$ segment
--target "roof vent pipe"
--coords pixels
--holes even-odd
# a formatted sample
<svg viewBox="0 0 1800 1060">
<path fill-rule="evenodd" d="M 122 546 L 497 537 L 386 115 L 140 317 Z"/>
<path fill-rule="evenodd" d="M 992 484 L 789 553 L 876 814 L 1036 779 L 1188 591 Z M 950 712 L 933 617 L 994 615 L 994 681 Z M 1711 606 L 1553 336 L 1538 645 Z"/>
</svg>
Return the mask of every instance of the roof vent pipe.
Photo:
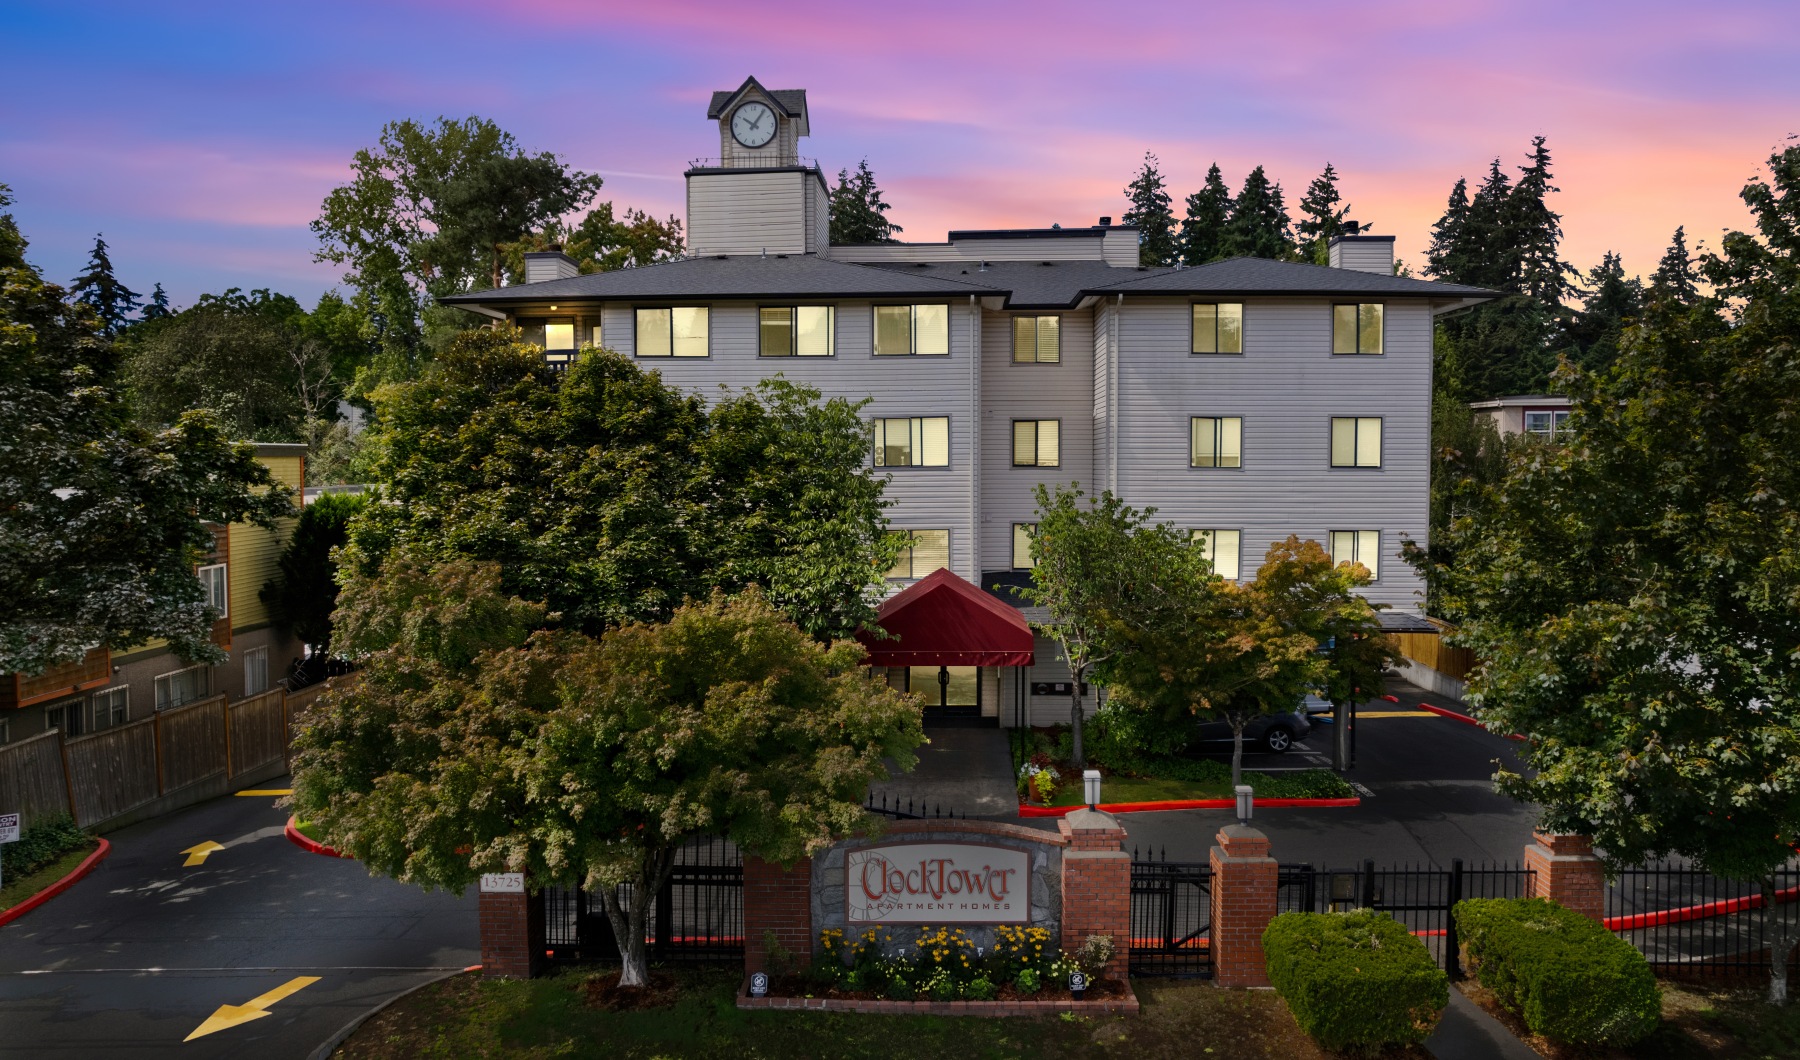
<svg viewBox="0 0 1800 1060">
<path fill-rule="evenodd" d="M 1112 223 L 1112 216 L 1101 216 L 1098 221 L 1098 227 L 1110 227 Z"/>
</svg>

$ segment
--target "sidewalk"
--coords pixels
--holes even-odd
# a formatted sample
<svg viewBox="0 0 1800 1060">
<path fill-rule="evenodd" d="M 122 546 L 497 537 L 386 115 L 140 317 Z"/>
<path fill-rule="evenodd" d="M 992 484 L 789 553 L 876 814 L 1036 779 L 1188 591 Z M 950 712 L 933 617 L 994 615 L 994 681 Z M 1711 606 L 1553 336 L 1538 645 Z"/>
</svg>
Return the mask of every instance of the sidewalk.
<svg viewBox="0 0 1800 1060">
<path fill-rule="evenodd" d="M 1452 984 L 1449 993 L 1450 1002 L 1433 1034 L 1425 1043 L 1426 1050 L 1441 1060 L 1538 1060 L 1540 1055 L 1515 1038 L 1506 1028 L 1467 998 Z"/>
</svg>

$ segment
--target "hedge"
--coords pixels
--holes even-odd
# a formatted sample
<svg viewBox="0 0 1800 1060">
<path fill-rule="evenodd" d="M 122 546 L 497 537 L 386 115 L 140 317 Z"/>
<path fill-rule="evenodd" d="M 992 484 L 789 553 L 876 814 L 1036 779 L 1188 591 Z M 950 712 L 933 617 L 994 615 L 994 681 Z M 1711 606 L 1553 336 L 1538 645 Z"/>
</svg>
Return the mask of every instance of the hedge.
<svg viewBox="0 0 1800 1060">
<path fill-rule="evenodd" d="M 68 814 L 56 814 L 39 820 L 23 831 L 18 842 L 0 845 L 0 865 L 4 867 L 4 880 L 16 880 L 54 862 L 68 852 L 82 847 L 91 841 Z"/>
<path fill-rule="evenodd" d="M 1652 970 L 1640 951 L 1593 919 L 1545 899 L 1472 899 L 1459 902 L 1452 911 L 1469 966 L 1481 984 L 1524 1020 L 1530 1031 L 1560 1042 L 1625 1047 L 1654 1031 L 1660 1019 L 1660 994 Z"/>
<path fill-rule="evenodd" d="M 1301 1027 L 1327 1050 L 1373 1054 L 1389 1046 L 1421 1043 L 1430 1035 L 1448 1001 L 1448 979 L 1423 943 L 1385 913 L 1362 910 L 1344 913 L 1285 913 L 1272 919 L 1262 938 L 1270 984 L 1286 1003 Z"/>
</svg>

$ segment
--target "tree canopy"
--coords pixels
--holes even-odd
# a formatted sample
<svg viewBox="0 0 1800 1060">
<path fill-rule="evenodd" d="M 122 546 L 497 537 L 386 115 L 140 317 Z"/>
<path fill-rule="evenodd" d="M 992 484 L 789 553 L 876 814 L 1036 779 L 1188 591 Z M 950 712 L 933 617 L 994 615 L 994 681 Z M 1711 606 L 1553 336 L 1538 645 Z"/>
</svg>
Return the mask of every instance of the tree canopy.
<svg viewBox="0 0 1800 1060">
<path fill-rule="evenodd" d="M 1287 212 L 1281 187 L 1267 176 L 1263 167 L 1259 165 L 1252 170 L 1234 201 L 1231 216 L 1223 234 L 1223 248 L 1227 256 L 1244 256 L 1283 260 L 1293 260 L 1296 250 L 1291 231 L 1291 218 Z"/>
<path fill-rule="evenodd" d="M 836 186 L 829 191 L 829 242 L 833 245 L 858 245 L 890 243 L 904 230 L 885 216 L 891 205 L 885 202 L 866 158 L 860 161 L 854 173 L 846 169 L 840 170 Z"/>
<path fill-rule="evenodd" d="M 1203 265 L 1226 257 L 1225 233 L 1235 203 L 1215 162 L 1210 166 L 1203 187 L 1186 198 L 1186 210 L 1180 229 L 1180 253 L 1182 263 L 1189 266 Z"/>
<path fill-rule="evenodd" d="M 368 503 L 365 494 L 322 493 L 303 508 L 278 561 L 276 575 L 258 591 L 275 625 L 299 639 L 304 644 L 318 652 L 329 651 L 333 626 L 332 617 L 339 593 L 336 562 L 331 551 L 347 543 L 349 523 Z"/>
<path fill-rule="evenodd" d="M 1152 153 L 1146 152 L 1142 167 L 1123 191 L 1130 205 L 1122 217 L 1123 224 L 1138 227 L 1140 265 L 1155 267 L 1173 265 L 1177 260 L 1175 218 L 1157 157 Z"/>
<path fill-rule="evenodd" d="M 1622 336 L 1617 362 L 1600 372 L 1565 363 L 1556 381 L 1573 399 L 1577 445 L 1532 448 L 1515 455 L 1479 519 L 1457 518 L 1447 529 L 1456 563 L 1435 566 L 1438 608 L 1461 627 L 1460 639 L 1483 659 L 1469 689 L 1484 722 L 1497 731 L 1524 733 L 1529 775 L 1502 773 L 1502 790 L 1539 804 L 1546 829 L 1590 834 L 1613 865 L 1678 853 L 1721 875 L 1769 882 L 1800 839 L 1800 590 L 1800 460 L 1800 201 L 1800 146 L 1773 155 L 1770 180 L 1755 180 L 1742 191 L 1757 230 L 1731 232 L 1701 266 L 1722 300 L 1659 308 Z M 1785 970 L 1794 937 L 1772 922 L 1773 966 Z"/>
<path fill-rule="evenodd" d="M 0 212 L 0 510 L 8 514 L 0 522 L 0 672 L 37 673 L 54 664 L 75 660 L 97 645 L 127 646 L 162 637 L 185 659 L 216 663 L 224 656 L 208 639 L 216 614 L 207 608 L 193 565 L 214 541 L 205 522 L 255 521 L 265 526 L 293 510 L 287 492 L 276 486 L 250 446 L 234 442 L 209 413 L 187 412 L 162 431 L 143 427 L 132 417 L 118 382 L 115 352 L 93 310 L 44 280 L 22 260 L 25 243 L 10 215 Z"/>
<path fill-rule="evenodd" d="M 506 246 L 507 279 L 513 284 L 525 282 L 525 253 L 559 248 L 574 261 L 582 275 L 659 263 L 680 257 L 685 248 L 682 222 L 673 216 L 661 221 L 639 209 L 627 209 L 623 217 L 617 217 L 612 202 L 604 202 L 589 211 L 579 224 L 571 226 L 556 220 L 523 239 Z"/>
</svg>

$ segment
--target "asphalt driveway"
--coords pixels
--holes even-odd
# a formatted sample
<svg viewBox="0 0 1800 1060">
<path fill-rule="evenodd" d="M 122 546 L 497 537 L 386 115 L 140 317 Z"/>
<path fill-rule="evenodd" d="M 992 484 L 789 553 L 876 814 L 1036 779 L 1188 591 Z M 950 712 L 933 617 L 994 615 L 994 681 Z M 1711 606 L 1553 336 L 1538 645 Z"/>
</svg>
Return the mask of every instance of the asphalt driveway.
<svg viewBox="0 0 1800 1060">
<path fill-rule="evenodd" d="M 73 889 L 0 930 L 0 1057 L 155 1058 L 302 1058 L 365 1010 L 421 982 L 480 961 L 475 898 L 434 893 L 370 876 L 360 864 L 304 853 L 281 835 L 287 815 L 268 797 L 226 797 L 109 834 L 112 856 Z M 246 1006 L 247 1021 L 183 1042 L 223 1006 Z M 192 867 L 184 850 L 209 841 L 223 846 Z"/>
</svg>

